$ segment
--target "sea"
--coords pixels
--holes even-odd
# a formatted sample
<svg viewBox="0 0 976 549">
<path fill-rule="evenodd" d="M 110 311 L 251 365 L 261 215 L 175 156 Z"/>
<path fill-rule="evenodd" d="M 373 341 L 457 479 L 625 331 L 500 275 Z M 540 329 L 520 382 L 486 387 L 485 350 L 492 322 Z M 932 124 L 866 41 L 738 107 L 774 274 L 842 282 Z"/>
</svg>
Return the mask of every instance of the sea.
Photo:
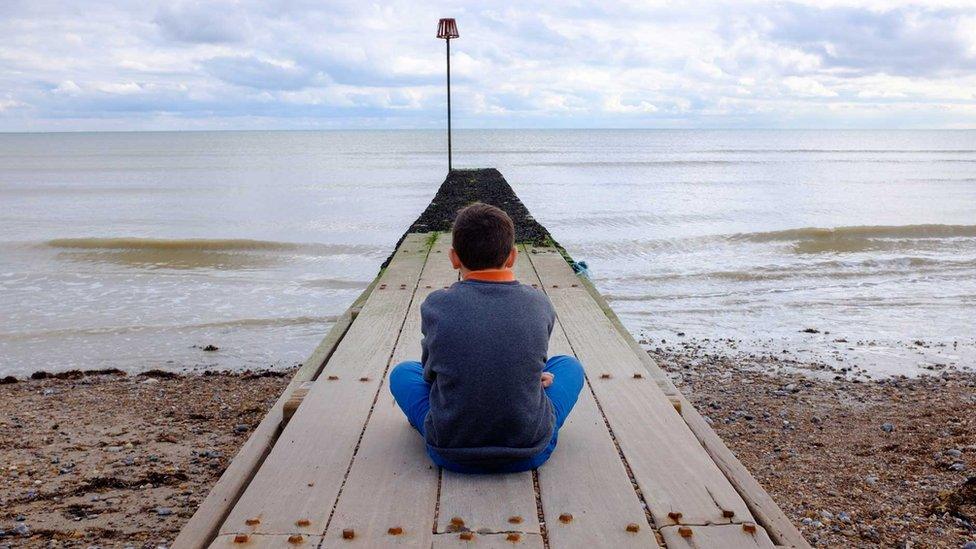
<svg viewBox="0 0 976 549">
<path fill-rule="evenodd" d="M 974 368 L 976 339 L 976 131 L 459 130 L 453 134 L 455 167 L 498 167 L 533 214 L 576 259 L 587 262 L 589 275 L 632 333 L 649 348 L 703 347 L 715 355 L 787 357 L 797 361 L 852 367 L 875 377 L 941 372 L 947 368 Z M 444 131 L 396 131 L 259 131 L 0 134 L 0 376 L 83 369 L 203 371 L 289 368 L 304 360 L 339 316 L 372 279 L 398 239 L 429 202 L 447 173 Z"/>
</svg>

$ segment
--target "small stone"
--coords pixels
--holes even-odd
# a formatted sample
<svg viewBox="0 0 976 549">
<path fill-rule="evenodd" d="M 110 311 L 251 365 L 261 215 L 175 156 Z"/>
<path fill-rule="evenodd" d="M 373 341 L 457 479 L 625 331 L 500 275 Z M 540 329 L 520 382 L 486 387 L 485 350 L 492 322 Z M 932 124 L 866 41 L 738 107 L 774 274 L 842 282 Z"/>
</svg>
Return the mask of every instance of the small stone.
<svg viewBox="0 0 976 549">
<path fill-rule="evenodd" d="M 810 525 L 813 523 L 813 519 L 812 519 L 808 517 L 803 517 L 805 518 L 801 519 L 801 523 L 805 525 Z"/>
<path fill-rule="evenodd" d="M 865 478 L 865 482 L 870 485 L 875 485 L 878 481 L 879 480 L 877 476 L 870 475 Z"/>
<path fill-rule="evenodd" d="M 28 526 L 24 523 L 19 523 L 14 526 L 13 531 L 16 534 L 26 537 L 30 535 L 30 530 Z"/>
<path fill-rule="evenodd" d="M 841 522 L 846 523 L 851 523 L 852 521 L 850 515 L 846 512 L 841 511 L 843 512 L 838 513 L 837 517 Z"/>
<path fill-rule="evenodd" d="M 15 517 L 15 521 L 19 522 L 23 522 L 26 521 L 26 517 L 24 515 L 20 514 Z"/>
<path fill-rule="evenodd" d="M 888 422 L 881 424 L 881 428 L 883 432 L 889 433 L 894 432 L 895 428 L 894 424 Z"/>
<path fill-rule="evenodd" d="M 155 512 L 159 516 L 168 516 L 173 514 L 173 510 L 171 508 L 165 507 L 157 507 Z"/>
<path fill-rule="evenodd" d="M 956 449 L 950 449 L 945 452 L 945 454 L 953 458 L 957 458 L 961 457 L 962 453 L 960 450 Z"/>
<path fill-rule="evenodd" d="M 963 545 L 961 549 L 976 549 L 976 541 L 968 541 Z"/>
<path fill-rule="evenodd" d="M 826 510 L 823 510 L 819 513 L 821 517 L 829 520 L 834 518 L 834 514 Z"/>
<path fill-rule="evenodd" d="M 248 431 L 249 430 L 249 426 L 245 424 L 239 424 L 234 427 L 234 432 L 237 433 L 244 433 Z"/>
<path fill-rule="evenodd" d="M 949 466 L 949 469 L 953 471 L 963 471 L 966 469 L 966 465 L 964 463 L 960 462 L 956 462 Z"/>
</svg>

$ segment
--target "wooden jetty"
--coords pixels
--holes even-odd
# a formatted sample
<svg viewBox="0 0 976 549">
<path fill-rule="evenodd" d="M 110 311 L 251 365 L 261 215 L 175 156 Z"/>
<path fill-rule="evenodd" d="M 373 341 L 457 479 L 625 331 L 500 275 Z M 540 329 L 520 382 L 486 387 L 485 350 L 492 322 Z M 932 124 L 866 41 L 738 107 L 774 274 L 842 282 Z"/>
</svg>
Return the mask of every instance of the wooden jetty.
<svg viewBox="0 0 976 549">
<path fill-rule="evenodd" d="M 428 460 L 421 437 L 410 427 L 390 395 L 386 378 L 392 364 L 421 355 L 420 305 L 428 294 L 458 280 L 447 258 L 451 235 L 433 230 L 445 225 L 417 221 L 373 282 L 341 318 L 301 368 L 177 538 L 175 549 L 213 547 L 499 547 L 556 548 L 633 547 L 705 548 L 809 547 L 800 533 L 654 361 L 637 344 L 587 278 L 577 275 L 565 253 L 549 239 L 521 243 L 516 278 L 547 293 L 559 317 L 550 342 L 550 354 L 573 354 L 582 361 L 588 378 L 578 403 L 560 433 L 559 444 L 550 461 L 536 471 L 502 475 L 461 475 L 439 469 Z M 453 176 L 472 183 L 461 200 L 481 199 L 509 210 L 523 207 L 496 170 L 461 172 L 454 170 L 428 210 L 452 203 L 441 196 Z"/>
</svg>

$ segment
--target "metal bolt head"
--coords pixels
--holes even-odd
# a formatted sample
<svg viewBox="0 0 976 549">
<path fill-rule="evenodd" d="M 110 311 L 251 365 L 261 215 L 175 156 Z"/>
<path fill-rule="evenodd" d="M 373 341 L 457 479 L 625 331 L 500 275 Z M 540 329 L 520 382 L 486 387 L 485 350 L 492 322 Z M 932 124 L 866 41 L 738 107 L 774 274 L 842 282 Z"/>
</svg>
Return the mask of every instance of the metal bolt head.
<svg viewBox="0 0 976 549">
<path fill-rule="evenodd" d="M 757 529 L 756 525 L 753 523 L 743 523 L 742 525 L 742 529 L 747 533 L 752 534 L 756 533 Z"/>
<path fill-rule="evenodd" d="M 562 523 L 567 524 L 573 521 L 573 515 L 569 513 L 563 513 L 559 515 L 559 521 Z"/>
<path fill-rule="evenodd" d="M 607 373 L 602 373 L 600 376 L 601 379 L 609 379 L 611 378 L 611 374 Z"/>
<path fill-rule="evenodd" d="M 254 526 L 255 525 L 260 524 L 260 518 L 256 517 L 252 518 L 249 518 L 245 520 L 245 524 L 250 526 Z"/>
<path fill-rule="evenodd" d="M 403 533 L 403 528 L 399 526 L 393 526 L 395 527 L 390 527 L 388 530 L 388 534 L 394 536 L 395 536 L 399 535 Z"/>
<path fill-rule="evenodd" d="M 522 536 L 518 533 L 516 533 L 512 532 L 514 533 L 510 533 L 506 536 L 506 540 L 512 542 L 518 542 Z"/>
<path fill-rule="evenodd" d="M 626 527 L 626 531 L 631 533 L 635 533 L 639 531 L 640 530 L 640 526 L 638 524 L 634 523 L 629 523 Z"/>
<path fill-rule="evenodd" d="M 249 538 L 250 537 L 246 534 L 237 534 L 234 538 L 234 543 L 244 543 L 248 542 Z"/>
<path fill-rule="evenodd" d="M 330 375 L 326 378 L 330 381 L 334 381 L 339 379 L 338 376 L 334 375 Z"/>
<path fill-rule="evenodd" d="M 692 529 L 690 527 L 686 526 L 681 526 L 678 530 L 679 535 L 684 538 L 688 538 L 692 537 L 693 533 Z"/>
<path fill-rule="evenodd" d="M 729 519 L 733 518 L 735 514 L 734 511 L 730 510 L 723 510 L 723 514 L 722 512 L 723 517 Z"/>
<path fill-rule="evenodd" d="M 678 512 L 673 512 L 673 511 L 668 513 L 668 517 L 672 520 L 676 522 L 680 521 L 682 517 L 682 513 Z"/>
<path fill-rule="evenodd" d="M 466 532 L 461 532 L 459 535 L 459 539 L 467 541 L 470 541 L 474 539 L 474 533 L 469 531 L 464 531 Z"/>
<path fill-rule="evenodd" d="M 360 378 L 359 377 L 359 381 L 363 382 L 367 382 L 369 381 L 369 377 L 368 376 L 364 376 Z"/>
<path fill-rule="evenodd" d="M 639 372 L 635 372 L 633 375 L 633 378 L 636 379 L 641 379 L 643 378 L 643 374 Z"/>
<path fill-rule="evenodd" d="M 309 519 L 305 518 L 301 519 L 300 519 L 295 522 L 295 525 L 301 527 L 307 527 L 311 524 L 310 523 Z"/>
<path fill-rule="evenodd" d="M 552 287 L 553 288 L 557 288 L 560 287 L 556 284 L 553 284 Z"/>
<path fill-rule="evenodd" d="M 293 535 L 288 536 L 287 541 L 292 544 L 299 544 L 303 543 L 304 539 L 304 536 L 300 534 L 293 534 Z"/>
<path fill-rule="evenodd" d="M 347 529 L 343 529 L 342 532 L 342 538 L 348 540 L 354 539 L 355 537 L 355 533 L 354 529 L 349 528 Z"/>
<path fill-rule="evenodd" d="M 512 516 L 508 518 L 508 522 L 511 524 L 519 524 L 523 522 L 523 518 L 520 516 Z"/>
</svg>

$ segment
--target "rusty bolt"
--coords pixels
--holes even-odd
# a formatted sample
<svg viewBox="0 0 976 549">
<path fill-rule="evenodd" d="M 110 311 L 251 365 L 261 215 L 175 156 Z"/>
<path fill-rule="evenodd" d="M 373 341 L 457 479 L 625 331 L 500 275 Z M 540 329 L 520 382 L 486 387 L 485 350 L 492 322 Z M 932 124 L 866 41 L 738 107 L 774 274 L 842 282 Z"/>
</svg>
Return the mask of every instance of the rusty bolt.
<svg viewBox="0 0 976 549">
<path fill-rule="evenodd" d="M 293 535 L 288 536 L 287 541 L 292 544 L 299 544 L 303 543 L 304 539 L 303 535 L 299 534 L 293 534 Z"/>
<path fill-rule="evenodd" d="M 519 533 L 516 533 L 512 532 L 514 533 L 510 533 L 506 536 L 506 540 L 512 542 L 517 542 L 521 539 L 519 538 L 521 537 Z"/>
<path fill-rule="evenodd" d="M 636 372 L 633 374 L 633 378 L 636 379 L 642 379 L 643 377 L 643 376 L 640 372 Z"/>
<path fill-rule="evenodd" d="M 246 534 L 237 534 L 234 538 L 234 543 L 244 543 L 248 542 L 249 538 L 250 537 Z"/>
<path fill-rule="evenodd" d="M 386 289 L 387 284 L 381 284 L 379 287 L 380 290 Z"/>
<path fill-rule="evenodd" d="M 364 376 L 359 378 L 359 381 L 364 382 L 370 381 L 368 376 Z"/>
<path fill-rule="evenodd" d="M 722 516 L 725 518 L 729 519 L 733 518 L 735 514 L 734 511 L 730 510 L 723 510 Z"/>
<path fill-rule="evenodd" d="M 688 538 L 692 537 L 693 533 L 692 529 L 690 527 L 686 526 L 681 526 L 678 530 L 680 536 L 684 538 Z"/>
<path fill-rule="evenodd" d="M 459 539 L 467 541 L 470 541 L 474 539 L 474 533 L 469 531 L 464 531 L 466 532 L 461 532 L 459 535 Z"/>
<path fill-rule="evenodd" d="M 454 517 L 450 519 L 450 523 L 452 526 L 459 527 L 463 527 L 465 523 L 463 519 L 459 517 Z"/>
<path fill-rule="evenodd" d="M 742 529 L 746 532 L 750 534 L 752 534 L 756 533 L 757 529 L 756 525 L 752 523 L 743 523 L 742 525 Z"/>
<path fill-rule="evenodd" d="M 611 378 L 611 374 L 607 373 L 602 373 L 600 376 L 601 379 L 609 379 Z"/>
<path fill-rule="evenodd" d="M 251 526 L 255 525 L 260 524 L 260 519 L 256 517 L 254 518 L 249 518 L 245 520 L 245 524 Z"/>
<path fill-rule="evenodd" d="M 559 517 L 559 521 L 565 524 L 567 524 L 573 521 L 573 515 L 569 513 L 562 513 Z"/>
<path fill-rule="evenodd" d="M 512 524 L 519 524 L 523 522 L 523 518 L 520 516 L 512 516 L 508 518 L 508 522 Z"/>
<path fill-rule="evenodd" d="M 303 518 L 301 519 L 300 519 L 295 522 L 296 526 L 303 527 L 307 527 L 311 524 L 310 523 L 309 519 Z"/>
<path fill-rule="evenodd" d="M 668 513 L 668 517 L 672 520 L 676 522 L 680 521 L 682 517 L 682 513 L 678 512 L 673 512 L 673 511 Z"/>
<path fill-rule="evenodd" d="M 403 529 L 399 526 L 394 526 L 396 527 L 390 527 L 388 530 L 388 534 L 394 536 L 395 536 L 399 535 L 403 533 Z"/>
<path fill-rule="evenodd" d="M 631 533 L 635 533 L 639 531 L 640 530 L 640 526 L 638 524 L 634 523 L 629 523 L 626 527 L 626 531 Z"/>
<path fill-rule="evenodd" d="M 342 538 L 348 540 L 354 539 L 355 537 L 355 533 L 354 529 L 349 528 L 347 529 L 343 529 L 342 532 Z"/>
<path fill-rule="evenodd" d="M 338 376 L 332 375 L 330 375 L 326 378 L 330 381 L 334 381 L 339 379 Z"/>
</svg>

